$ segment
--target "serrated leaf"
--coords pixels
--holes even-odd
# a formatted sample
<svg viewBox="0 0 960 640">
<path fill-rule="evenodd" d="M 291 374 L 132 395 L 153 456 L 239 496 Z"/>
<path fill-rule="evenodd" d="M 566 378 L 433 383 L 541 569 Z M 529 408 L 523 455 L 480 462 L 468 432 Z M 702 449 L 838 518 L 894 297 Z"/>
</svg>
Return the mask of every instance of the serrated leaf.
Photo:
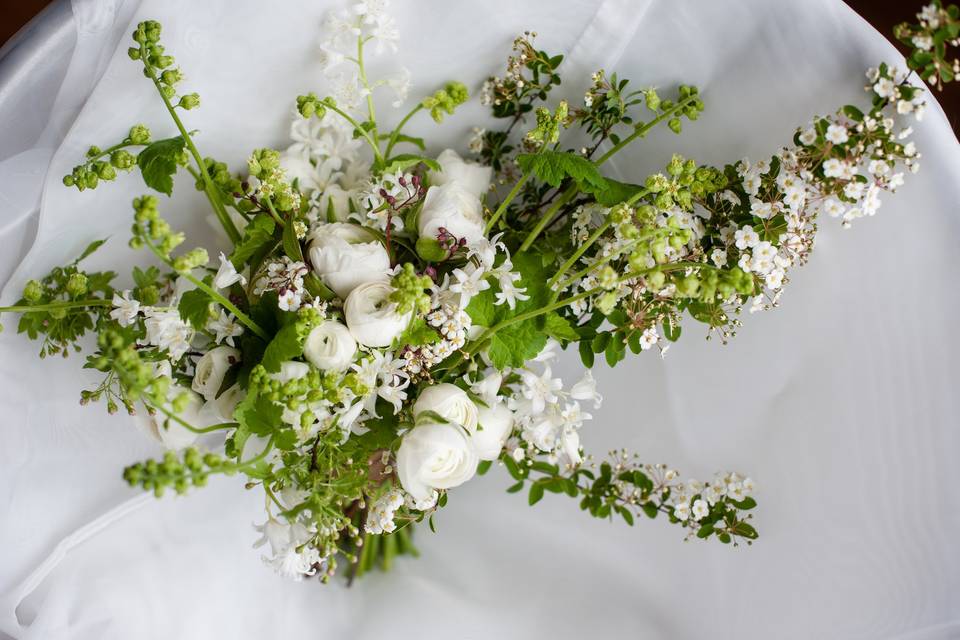
<svg viewBox="0 0 960 640">
<path fill-rule="evenodd" d="M 407 328 L 395 341 L 393 347 L 394 351 L 399 350 L 406 346 L 420 346 L 437 343 L 440 339 L 440 336 L 436 329 L 427 324 L 425 320 L 420 317 L 415 317 Z"/>
<path fill-rule="evenodd" d="M 145 183 L 149 187 L 167 195 L 171 195 L 173 186 L 173 176 L 177 170 L 177 159 L 184 149 L 185 141 L 181 136 L 157 141 L 150 144 L 137 155 L 137 163 Z"/>
<path fill-rule="evenodd" d="M 210 318 L 210 305 L 213 301 L 206 292 L 198 288 L 187 291 L 183 293 L 177 307 L 180 315 L 183 320 L 191 325 L 195 330 L 204 330 Z"/>
<path fill-rule="evenodd" d="M 516 158 L 520 167 L 525 174 L 532 173 L 544 182 L 554 187 L 558 187 L 566 178 L 570 178 L 577 182 L 585 190 L 595 189 L 600 190 L 605 188 L 606 182 L 593 162 L 575 153 L 545 150 L 534 154 L 521 154 Z"/>
<path fill-rule="evenodd" d="M 571 342 L 579 340 L 579 335 L 573 328 L 568 320 L 554 311 L 549 313 L 545 317 L 545 321 L 543 330 L 550 336 L 558 340 Z"/>
<path fill-rule="evenodd" d="M 586 191 L 594 196 L 598 204 L 607 207 L 612 207 L 616 205 L 629 200 L 645 189 L 643 186 L 629 183 L 620 182 L 606 177 L 603 185 L 599 187 L 594 187 L 590 184 L 584 185 L 584 191 Z"/>
<path fill-rule="evenodd" d="M 278 428 L 283 425 L 282 418 L 283 409 L 281 405 L 261 396 L 256 393 L 251 392 L 239 403 L 235 411 L 234 416 L 241 428 L 249 433 L 263 437 L 272 436 Z"/>
<path fill-rule="evenodd" d="M 303 347 L 299 337 L 295 322 L 281 328 L 267 346 L 261 363 L 268 372 L 274 373 L 280 371 L 282 363 L 302 355 Z"/>
</svg>

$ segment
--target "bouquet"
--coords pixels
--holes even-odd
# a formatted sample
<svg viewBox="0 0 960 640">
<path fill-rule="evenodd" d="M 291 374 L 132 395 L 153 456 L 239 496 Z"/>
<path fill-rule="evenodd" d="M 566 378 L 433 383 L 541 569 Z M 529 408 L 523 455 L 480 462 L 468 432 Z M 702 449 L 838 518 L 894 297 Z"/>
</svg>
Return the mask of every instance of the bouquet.
<svg viewBox="0 0 960 640">
<path fill-rule="evenodd" d="M 21 313 L 18 330 L 42 342 L 40 357 L 93 348 L 84 365 L 103 374 L 102 383 L 81 393 L 81 404 L 102 400 L 111 414 L 123 408 L 168 450 L 161 457 L 131 464 L 122 474 L 129 484 L 161 495 L 203 486 L 212 474 L 243 475 L 248 489 L 264 492 L 265 515 L 256 546 L 268 547 L 264 560 L 284 577 L 330 579 L 340 568 L 351 580 L 404 554 L 418 554 L 411 533 L 418 522 L 429 525 L 461 484 L 501 466 L 533 506 L 548 492 L 569 495 L 592 517 L 625 521 L 661 517 L 691 537 L 735 544 L 753 541 L 754 482 L 739 472 L 719 473 L 709 481 L 683 480 L 675 469 L 617 450 L 601 461 L 583 453 L 579 430 L 603 401 L 589 370 L 600 357 L 612 368 L 630 353 L 667 352 L 688 316 L 725 343 L 736 334 L 743 308 L 753 312 L 777 306 L 792 269 L 809 260 L 821 213 L 848 225 L 878 211 L 881 193 L 896 190 L 921 157 L 898 120 L 924 115 L 924 92 L 887 64 L 868 71 L 867 104 L 816 117 L 770 158 L 713 168 L 675 154 L 662 172 L 623 183 L 602 175 L 605 162 L 659 125 L 678 134 L 706 108 L 697 87 L 682 85 L 668 96 L 601 69 L 592 75 L 581 106 L 550 101 L 563 57 L 537 49 L 531 32 L 516 38 L 503 75 L 483 81 L 480 99 L 501 127 L 474 130 L 467 149 L 428 153 L 430 142 L 403 132 L 411 118 L 428 116 L 438 123 L 469 99 L 467 85 L 451 81 L 420 100 L 399 120 L 376 113 L 374 95 L 391 91 L 395 108 L 408 103 L 409 71 L 369 78 L 364 58 L 396 49 L 397 31 L 383 0 L 362 0 L 326 18 L 321 60 L 331 93 L 299 95 L 287 149 L 255 149 L 240 174 L 200 152 L 185 113 L 200 106 L 199 94 L 181 92 L 182 73 L 161 43 L 161 26 L 150 20 L 137 25 L 129 55 L 158 93 L 175 127 L 159 140 L 141 123 L 110 147 L 92 147 L 63 183 L 84 192 L 136 169 L 148 189 L 168 196 L 182 170 L 205 195 L 232 248 L 214 258 L 164 221 L 156 194 L 134 199 L 130 244 L 153 257 L 119 288 L 113 271 L 87 272 L 80 264 L 105 241 L 94 241 L 77 259 L 26 285 L 20 302 L 0 310 Z M 959 63 L 946 63 L 946 45 L 957 43 L 960 11 L 935 2 L 896 34 L 913 48 L 907 64 L 933 83 L 953 80 Z M 577 349 L 587 370 L 571 385 L 552 374 L 558 349 Z"/>
</svg>

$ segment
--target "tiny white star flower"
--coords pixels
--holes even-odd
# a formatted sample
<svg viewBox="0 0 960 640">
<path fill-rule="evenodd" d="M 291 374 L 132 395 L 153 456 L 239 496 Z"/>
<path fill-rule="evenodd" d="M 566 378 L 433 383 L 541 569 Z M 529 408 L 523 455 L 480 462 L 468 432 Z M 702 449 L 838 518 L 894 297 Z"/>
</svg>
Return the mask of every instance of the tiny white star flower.
<svg viewBox="0 0 960 640">
<path fill-rule="evenodd" d="M 480 269 L 472 269 L 468 272 L 462 269 L 458 268 L 453 270 L 452 275 L 456 282 L 449 285 L 449 291 L 460 294 L 460 305 L 462 308 L 467 306 L 472 297 L 489 288 L 490 284 L 486 279 L 486 272 Z"/>
<path fill-rule="evenodd" d="M 244 330 L 242 326 L 233 316 L 221 308 L 217 319 L 212 319 L 207 325 L 207 330 L 215 333 L 215 343 L 225 342 L 231 346 L 235 346 L 234 338 L 242 334 Z"/>
<path fill-rule="evenodd" d="M 220 266 L 214 278 L 214 284 L 217 289 L 223 289 L 229 287 L 238 282 L 242 285 L 246 285 L 246 278 L 237 272 L 232 262 L 226 256 L 222 251 L 219 255 L 220 261 Z"/>
<path fill-rule="evenodd" d="M 827 140 L 835 144 L 841 144 L 849 140 L 849 136 L 846 127 L 834 124 L 829 125 L 825 136 Z"/>
</svg>

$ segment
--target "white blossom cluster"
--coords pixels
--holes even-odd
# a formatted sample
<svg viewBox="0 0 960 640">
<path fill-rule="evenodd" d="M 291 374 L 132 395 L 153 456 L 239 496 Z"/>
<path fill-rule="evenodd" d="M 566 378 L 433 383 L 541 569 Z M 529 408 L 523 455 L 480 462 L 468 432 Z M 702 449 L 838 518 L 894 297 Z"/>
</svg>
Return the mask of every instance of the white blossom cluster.
<svg viewBox="0 0 960 640">
<path fill-rule="evenodd" d="M 292 261 L 287 255 L 276 260 L 270 261 L 254 284 L 254 294 L 260 296 L 269 291 L 275 291 L 278 295 L 278 305 L 281 310 L 296 312 L 304 302 L 304 295 L 309 296 L 304 285 L 304 277 L 310 272 L 303 262 Z"/>
<path fill-rule="evenodd" d="M 392 533 L 396 528 L 395 517 L 397 510 L 405 504 L 405 494 L 401 489 L 393 488 L 381 495 L 369 508 L 364 526 L 365 532 L 375 534 Z"/>
</svg>

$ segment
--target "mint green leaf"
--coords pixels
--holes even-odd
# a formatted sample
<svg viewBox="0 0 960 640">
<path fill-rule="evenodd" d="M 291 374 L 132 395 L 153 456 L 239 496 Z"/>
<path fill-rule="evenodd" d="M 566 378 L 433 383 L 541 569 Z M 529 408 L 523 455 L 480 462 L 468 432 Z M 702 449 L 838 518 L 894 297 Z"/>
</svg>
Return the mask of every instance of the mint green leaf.
<svg viewBox="0 0 960 640">
<path fill-rule="evenodd" d="M 532 173 L 545 183 L 558 188 L 562 181 L 568 177 L 580 184 L 583 189 L 588 191 L 605 189 L 606 181 L 593 162 L 575 153 L 552 151 L 542 151 L 535 154 L 522 154 L 517 157 L 517 161 L 524 173 Z"/>
<path fill-rule="evenodd" d="M 210 305 L 213 301 L 206 292 L 198 288 L 186 292 L 182 295 L 177 308 L 182 319 L 198 330 L 204 330 L 210 318 Z"/>
<path fill-rule="evenodd" d="M 173 176 L 177 170 L 177 159 L 184 149 L 185 141 L 181 136 L 157 141 L 144 148 L 137 156 L 137 164 L 147 186 L 169 196 L 172 192 L 173 184 Z"/>
<path fill-rule="evenodd" d="M 485 327 L 490 327 L 495 324 L 498 313 L 498 308 L 494 305 L 495 299 L 494 293 L 491 289 L 487 289 L 472 297 L 468 305 L 465 310 L 472 320 L 473 324 Z"/>
<path fill-rule="evenodd" d="M 273 234 L 275 229 L 276 223 L 270 216 L 259 215 L 254 217 L 244 230 L 243 237 L 235 247 L 230 257 L 236 269 L 241 269 L 254 255 L 274 242 Z"/>
<path fill-rule="evenodd" d="M 267 371 L 272 373 L 279 372 L 282 363 L 302 355 L 303 348 L 295 322 L 282 327 L 267 346 L 261 363 Z"/>
<path fill-rule="evenodd" d="M 554 311 L 547 314 L 545 318 L 544 330 L 549 336 L 561 341 L 574 342 L 579 340 L 580 336 L 573 328 L 568 320 Z"/>
</svg>

